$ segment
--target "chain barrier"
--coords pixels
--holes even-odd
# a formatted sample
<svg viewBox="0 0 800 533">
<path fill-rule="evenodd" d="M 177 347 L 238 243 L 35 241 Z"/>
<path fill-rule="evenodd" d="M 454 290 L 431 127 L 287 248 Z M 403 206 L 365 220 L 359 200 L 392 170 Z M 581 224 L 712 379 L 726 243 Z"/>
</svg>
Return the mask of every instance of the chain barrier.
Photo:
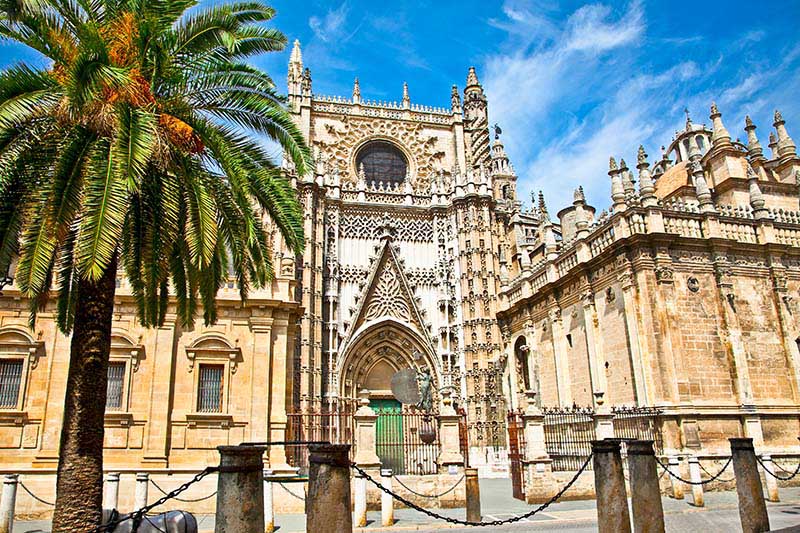
<svg viewBox="0 0 800 533">
<path fill-rule="evenodd" d="M 120 524 L 128 520 L 133 520 L 133 531 L 137 530 L 139 525 L 143 519 L 147 519 L 146 513 L 155 508 L 172 499 L 176 499 L 177 495 L 185 491 L 192 485 L 198 482 L 208 475 L 219 471 L 219 467 L 208 467 L 194 476 L 193 478 L 151 504 L 145 506 L 127 515 L 123 515 L 113 519 L 108 522 L 93 529 L 93 533 L 110 533 Z"/>
<path fill-rule="evenodd" d="M 716 480 L 730 465 L 732 461 L 732 457 L 730 457 L 720 471 L 709 479 L 696 482 L 689 480 L 683 479 L 678 475 L 669 470 L 669 466 L 665 465 L 656 457 L 656 461 L 661 468 L 665 470 L 669 475 L 679 481 L 688 485 L 704 485 Z"/>
<path fill-rule="evenodd" d="M 54 507 L 55 503 L 48 502 L 37 496 L 29 489 L 28 489 L 21 480 L 18 483 L 28 495 L 37 501 L 48 506 Z"/>
<path fill-rule="evenodd" d="M 701 471 L 705 473 L 705 474 L 709 476 L 714 476 L 701 464 L 698 460 L 698 465 Z M 724 482 L 730 482 L 735 481 L 735 477 L 728 479 L 720 479 L 717 481 Z"/>
<path fill-rule="evenodd" d="M 194 503 L 204 501 L 213 497 L 217 494 L 216 489 L 214 492 L 207 496 L 195 499 L 183 499 L 175 497 L 174 500 L 184 503 Z M 150 479 L 150 483 L 160 492 L 165 496 L 169 493 L 165 491 L 152 479 Z"/>
<path fill-rule="evenodd" d="M 781 481 L 788 481 L 792 479 L 797 476 L 800 471 L 800 463 L 793 473 L 788 476 L 784 477 L 780 476 L 773 472 L 769 470 L 765 464 L 757 454 L 756 459 L 763 469 L 763 470 L 774 478 Z M 777 464 L 773 462 L 772 464 Z"/>
<path fill-rule="evenodd" d="M 792 472 L 791 471 L 784 468 L 779 464 L 773 460 L 772 464 L 778 468 L 778 470 L 782 471 L 784 473 L 788 474 L 792 474 Z"/>
<path fill-rule="evenodd" d="M 297 499 L 305 502 L 306 500 L 305 496 L 301 496 L 296 494 L 293 492 L 281 482 L 277 482 L 277 484 L 281 486 L 284 490 L 292 496 Z"/>
<path fill-rule="evenodd" d="M 398 483 L 401 486 L 410 493 L 422 498 L 436 499 L 444 496 L 455 490 L 461 482 L 465 479 L 465 475 L 462 475 L 460 479 L 456 481 L 454 485 L 440 494 L 432 495 L 427 495 L 416 492 L 405 484 L 396 476 L 394 478 Z"/>
<path fill-rule="evenodd" d="M 417 505 L 386 488 L 378 481 L 374 479 L 362 469 L 354 463 L 351 463 L 351 467 L 359 474 L 365 478 L 382 491 L 408 507 L 435 519 L 442 520 L 455 525 L 483 527 L 488 526 L 500 526 L 520 521 L 529 518 L 542 511 L 561 498 L 566 491 L 573 485 L 588 466 L 594 454 L 590 454 L 572 479 L 557 493 L 547 501 L 535 509 L 527 513 L 502 520 L 496 520 L 489 522 L 473 522 L 440 515 Z"/>
</svg>

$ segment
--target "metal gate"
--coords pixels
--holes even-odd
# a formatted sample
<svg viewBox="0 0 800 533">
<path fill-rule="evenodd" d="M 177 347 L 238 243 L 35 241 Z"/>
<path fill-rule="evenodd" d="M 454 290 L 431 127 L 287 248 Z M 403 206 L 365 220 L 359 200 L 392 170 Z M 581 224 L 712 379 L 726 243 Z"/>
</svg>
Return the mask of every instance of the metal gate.
<svg viewBox="0 0 800 533">
<path fill-rule="evenodd" d="M 507 417 L 507 424 L 509 440 L 509 452 L 510 474 L 512 482 L 512 491 L 513 497 L 525 501 L 525 496 L 524 455 L 525 446 L 524 433 L 524 427 L 522 419 L 522 413 L 519 411 L 509 411 Z"/>
</svg>

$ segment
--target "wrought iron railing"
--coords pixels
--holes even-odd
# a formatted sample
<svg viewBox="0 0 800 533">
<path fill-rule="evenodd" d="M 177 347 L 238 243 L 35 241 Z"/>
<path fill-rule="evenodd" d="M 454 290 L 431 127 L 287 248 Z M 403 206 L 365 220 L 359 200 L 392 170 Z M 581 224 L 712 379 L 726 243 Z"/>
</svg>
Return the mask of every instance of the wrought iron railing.
<svg viewBox="0 0 800 533">
<path fill-rule="evenodd" d="M 625 440 L 653 440 L 655 453 L 659 455 L 663 454 L 663 443 L 661 421 L 661 410 L 653 407 L 630 407 L 621 406 L 612 408 L 614 432 L 615 437 Z"/>
<path fill-rule="evenodd" d="M 376 450 L 383 468 L 389 468 L 397 475 L 424 475 L 438 473 L 438 460 L 440 445 L 436 414 L 426 414 L 406 406 L 401 408 L 380 408 L 375 410 L 378 416 L 376 427 Z"/>
<path fill-rule="evenodd" d="M 543 407 L 544 425 L 545 443 L 548 454 L 552 460 L 552 471 L 575 471 L 579 469 L 591 453 L 591 441 L 596 440 L 594 417 L 594 410 L 589 407 Z"/>
<path fill-rule="evenodd" d="M 351 444 L 351 458 L 355 452 L 354 426 L 353 411 L 350 407 L 334 412 L 312 413 L 287 413 L 287 441 L 326 441 L 337 444 Z M 286 445 L 287 461 L 289 465 L 300 469 L 301 475 L 308 472 L 308 445 Z"/>
</svg>

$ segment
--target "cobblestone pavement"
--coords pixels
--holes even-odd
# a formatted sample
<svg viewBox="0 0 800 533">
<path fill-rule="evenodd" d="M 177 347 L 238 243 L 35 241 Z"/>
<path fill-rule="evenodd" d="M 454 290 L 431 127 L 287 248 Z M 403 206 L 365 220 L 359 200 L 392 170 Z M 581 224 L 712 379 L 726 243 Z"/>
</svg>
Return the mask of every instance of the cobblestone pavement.
<svg viewBox="0 0 800 533">
<path fill-rule="evenodd" d="M 438 532 L 444 530 L 456 532 L 469 531 L 474 533 L 481 531 L 520 533 L 526 531 L 571 531 L 579 533 L 597 531 L 595 505 L 592 501 L 571 501 L 553 504 L 545 511 L 532 518 L 508 526 L 479 528 L 457 528 L 445 522 L 435 522 L 428 517 L 410 509 L 399 509 L 395 511 L 396 524 L 390 528 L 380 527 L 380 512 L 370 512 L 368 518 L 370 522 L 367 527 L 360 530 L 365 532 L 396 531 Z M 711 492 L 705 494 L 706 508 L 696 508 L 690 505 L 691 495 L 684 500 L 663 499 L 667 532 L 734 533 L 740 531 L 736 492 Z M 482 498 L 483 520 L 503 519 L 530 511 L 531 506 L 512 498 L 510 481 L 506 479 L 487 479 L 480 482 Z M 800 488 L 782 488 L 780 493 L 782 502 L 775 504 L 768 503 L 771 526 L 776 529 L 800 525 Z M 301 514 L 286 514 L 276 516 L 276 524 L 278 533 L 299 533 L 305 531 L 305 516 Z M 14 526 L 14 533 L 45 533 L 50 531 L 48 522 L 18 522 Z M 214 531 L 214 517 L 210 515 L 198 516 L 201 533 Z M 441 514 L 464 519 L 464 509 L 438 510 Z"/>
</svg>

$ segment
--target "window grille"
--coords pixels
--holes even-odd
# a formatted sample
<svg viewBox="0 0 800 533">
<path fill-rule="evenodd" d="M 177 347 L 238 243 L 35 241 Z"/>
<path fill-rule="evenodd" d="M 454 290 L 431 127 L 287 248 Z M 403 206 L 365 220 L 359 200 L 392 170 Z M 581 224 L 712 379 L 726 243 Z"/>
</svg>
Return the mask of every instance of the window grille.
<svg viewBox="0 0 800 533">
<path fill-rule="evenodd" d="M 23 360 L 5 359 L 7 360 L 0 360 L 0 408 L 16 408 L 19 397 L 23 365 Z"/>
<path fill-rule="evenodd" d="M 118 410 L 122 408 L 123 389 L 125 366 L 125 362 L 110 362 L 107 373 L 107 391 L 106 410 Z"/>
<path fill-rule="evenodd" d="M 198 412 L 207 413 L 218 413 L 222 411 L 223 373 L 224 365 L 200 365 L 199 376 L 198 407 Z"/>
<path fill-rule="evenodd" d="M 356 165 L 359 172 L 363 167 L 367 183 L 372 186 L 379 184 L 394 185 L 402 183 L 406 177 L 408 164 L 402 151 L 391 143 L 383 141 L 373 141 L 364 146 L 357 155 Z"/>
</svg>

